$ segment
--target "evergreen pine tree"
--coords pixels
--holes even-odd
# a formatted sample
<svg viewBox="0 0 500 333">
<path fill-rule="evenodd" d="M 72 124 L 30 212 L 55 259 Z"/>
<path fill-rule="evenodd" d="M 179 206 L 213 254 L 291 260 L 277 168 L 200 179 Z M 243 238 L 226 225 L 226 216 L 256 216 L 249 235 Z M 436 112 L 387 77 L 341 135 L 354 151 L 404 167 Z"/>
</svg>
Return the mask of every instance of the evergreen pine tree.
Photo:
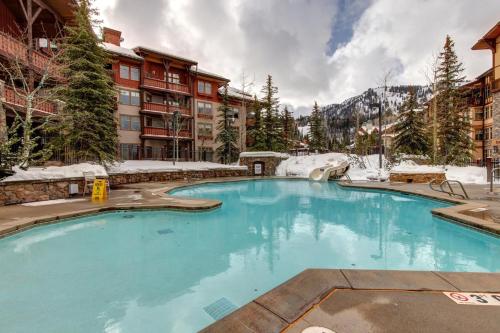
<svg viewBox="0 0 500 333">
<path fill-rule="evenodd" d="M 429 147 L 429 143 L 427 139 L 427 135 L 425 129 L 425 125 L 422 116 L 415 111 L 418 105 L 413 89 L 411 89 L 407 98 L 403 104 L 399 114 L 398 121 L 395 125 L 394 129 L 396 134 L 394 144 L 394 148 L 397 152 L 401 153 L 419 155 L 427 154 Z"/>
<path fill-rule="evenodd" d="M 261 151 L 266 150 L 267 146 L 266 145 L 266 137 L 265 133 L 264 122 L 262 112 L 262 108 L 261 104 L 256 96 L 254 96 L 254 100 L 251 106 L 251 110 L 255 116 L 255 123 L 250 131 L 250 135 L 253 139 L 253 143 L 250 150 L 257 151 Z"/>
<path fill-rule="evenodd" d="M 116 159 L 118 138 L 117 127 L 113 113 L 116 105 L 116 93 L 112 79 L 105 67 L 110 62 L 107 53 L 100 47 L 99 42 L 93 30 L 95 11 L 91 5 L 90 0 L 82 0 L 76 8 L 74 24 L 66 28 L 66 35 L 62 47 L 64 51 L 62 61 L 65 66 L 64 75 L 68 83 L 60 90 L 61 98 L 65 104 L 64 109 L 60 115 L 59 124 L 55 129 L 59 134 L 59 139 L 53 142 L 54 147 L 59 150 L 70 151 L 78 161 L 97 161 L 103 164 L 111 163 Z"/>
<path fill-rule="evenodd" d="M 438 150 L 439 154 L 442 158 L 442 163 L 449 164 L 462 165 L 470 162 L 473 143 L 469 135 L 470 131 L 470 123 L 468 117 L 468 111 L 463 89 L 461 87 L 466 79 L 463 75 L 463 64 L 459 61 L 455 52 L 453 40 L 447 35 L 443 51 L 439 54 L 439 65 L 437 69 L 436 81 L 436 92 L 437 120 L 439 124 L 438 133 Z"/>
<path fill-rule="evenodd" d="M 262 89 L 264 96 L 262 101 L 263 111 L 264 127 L 266 150 L 273 151 L 281 151 L 284 149 L 283 138 L 283 130 L 279 118 L 279 99 L 277 96 L 278 88 L 273 85 L 272 76 L 268 75 L 266 82 Z"/>
<path fill-rule="evenodd" d="M 223 91 L 222 98 L 222 102 L 218 109 L 219 115 L 219 119 L 217 127 L 218 131 L 215 141 L 221 144 L 216 150 L 221 163 L 228 164 L 238 159 L 239 154 L 239 150 L 237 146 L 238 133 L 236 129 L 233 127 L 234 117 L 233 111 L 229 103 L 228 90 L 227 84 L 225 85 Z"/>
<path fill-rule="evenodd" d="M 323 121 L 323 118 L 318 105 L 317 102 L 315 102 L 311 115 L 309 118 L 309 125 L 310 129 L 309 136 L 309 147 L 312 151 L 316 150 L 320 151 L 326 149 L 326 138 L 325 129 Z"/>
<path fill-rule="evenodd" d="M 285 106 L 281 115 L 283 132 L 283 138 L 284 150 L 287 151 L 292 147 L 294 138 L 294 120 L 290 111 L 288 111 L 288 107 L 286 106 Z"/>
</svg>

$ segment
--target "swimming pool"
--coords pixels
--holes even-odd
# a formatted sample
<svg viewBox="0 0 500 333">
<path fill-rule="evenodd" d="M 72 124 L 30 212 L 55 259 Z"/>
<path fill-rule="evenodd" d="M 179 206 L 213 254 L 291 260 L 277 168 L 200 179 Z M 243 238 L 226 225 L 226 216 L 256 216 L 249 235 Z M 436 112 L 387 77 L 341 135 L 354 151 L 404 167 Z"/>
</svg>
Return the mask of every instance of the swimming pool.
<svg viewBox="0 0 500 333">
<path fill-rule="evenodd" d="M 36 228 L 0 240 L 0 332 L 195 332 L 236 307 L 241 306 L 307 268 L 355 268 L 500 272 L 500 239 L 433 217 L 429 210 L 450 204 L 397 193 L 343 189 L 334 183 L 312 183 L 307 181 L 261 180 L 199 185 L 175 190 L 173 195 L 223 200 L 221 209 L 201 213 L 166 211 L 125 211 L 85 217 Z"/>
</svg>

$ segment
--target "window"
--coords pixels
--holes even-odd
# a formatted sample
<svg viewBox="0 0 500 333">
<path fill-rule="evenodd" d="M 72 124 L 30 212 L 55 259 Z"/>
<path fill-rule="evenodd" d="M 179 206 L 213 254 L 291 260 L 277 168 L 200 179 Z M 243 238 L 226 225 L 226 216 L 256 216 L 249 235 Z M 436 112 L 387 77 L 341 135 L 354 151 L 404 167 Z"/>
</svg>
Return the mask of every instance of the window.
<svg viewBox="0 0 500 333">
<path fill-rule="evenodd" d="M 482 141 L 484 137 L 484 134 L 482 130 L 477 130 L 475 133 L 475 140 L 477 140 Z"/>
<path fill-rule="evenodd" d="M 131 91 L 131 102 L 130 104 L 134 106 L 139 106 L 140 104 L 140 96 L 139 92 Z"/>
<path fill-rule="evenodd" d="M 204 94 L 208 94 L 211 95 L 212 93 L 212 84 L 208 82 L 200 81 L 198 81 L 198 93 Z"/>
<path fill-rule="evenodd" d="M 239 117 L 239 109 L 236 107 L 232 107 L 231 109 L 231 113 L 229 113 L 229 116 L 231 116 L 235 119 L 238 119 Z"/>
<path fill-rule="evenodd" d="M 120 90 L 120 104 L 122 104 L 126 105 L 130 104 L 130 91 L 124 90 Z"/>
<path fill-rule="evenodd" d="M 125 79 L 130 79 L 130 75 L 129 70 L 130 72 L 130 67 L 126 65 L 120 65 L 120 78 Z"/>
<path fill-rule="evenodd" d="M 148 127 L 161 128 L 165 128 L 165 124 L 163 120 L 164 119 L 159 118 L 147 117 L 145 117 L 145 126 Z"/>
<path fill-rule="evenodd" d="M 122 89 L 120 91 L 120 104 L 126 105 L 139 106 L 140 104 L 140 93 L 135 91 L 131 91 Z"/>
<path fill-rule="evenodd" d="M 208 123 L 199 123 L 198 126 L 198 135 L 203 136 L 212 136 L 213 125 Z"/>
<path fill-rule="evenodd" d="M 140 117 L 135 116 L 121 115 L 120 116 L 120 129 L 125 130 L 136 131 L 140 131 Z"/>
<path fill-rule="evenodd" d="M 180 77 L 178 73 L 173 73 L 169 72 L 168 75 L 168 82 L 176 84 L 180 84 Z"/>
<path fill-rule="evenodd" d="M 122 160 L 138 160 L 139 158 L 139 154 L 140 146 L 136 144 L 120 144 L 120 155 Z"/>
<path fill-rule="evenodd" d="M 135 81 L 139 81 L 140 79 L 140 69 L 137 67 L 131 67 L 131 80 Z"/>
<path fill-rule="evenodd" d="M 140 69 L 137 67 L 130 66 L 128 65 L 120 64 L 120 78 L 123 79 L 129 79 L 135 81 L 139 81 L 140 79 Z"/>
<path fill-rule="evenodd" d="M 487 128 L 485 128 L 485 135 L 484 135 L 486 140 L 491 140 L 493 137 L 493 132 L 491 127 Z"/>
<path fill-rule="evenodd" d="M 212 104 L 210 103 L 198 102 L 197 107 L 198 105 L 198 112 L 199 114 L 208 115 L 212 116 Z"/>
<path fill-rule="evenodd" d="M 474 120 L 477 121 L 483 120 L 483 112 L 478 110 L 479 111 L 475 111 L 475 115 Z"/>
</svg>

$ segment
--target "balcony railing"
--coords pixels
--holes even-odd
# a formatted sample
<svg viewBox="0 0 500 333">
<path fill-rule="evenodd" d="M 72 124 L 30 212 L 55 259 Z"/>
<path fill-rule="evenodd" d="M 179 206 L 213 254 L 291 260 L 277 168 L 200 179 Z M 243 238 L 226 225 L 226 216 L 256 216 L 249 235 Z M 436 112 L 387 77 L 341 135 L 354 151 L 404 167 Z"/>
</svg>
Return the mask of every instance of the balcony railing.
<svg viewBox="0 0 500 333">
<path fill-rule="evenodd" d="M 6 103 L 14 107 L 25 108 L 26 106 L 26 100 L 17 95 L 12 87 L 6 86 L 4 88 L 4 93 L 5 103 Z M 56 108 L 54 104 L 46 101 L 42 101 L 34 104 L 34 110 L 41 113 L 46 114 L 56 114 Z"/>
<path fill-rule="evenodd" d="M 144 133 L 142 134 L 149 136 L 166 137 L 173 138 L 174 136 L 174 131 L 172 130 L 161 128 L 147 127 L 143 127 Z M 191 131 L 187 130 L 180 130 L 178 134 L 179 139 L 180 138 L 192 138 Z"/>
<path fill-rule="evenodd" d="M 172 113 L 176 111 L 178 111 L 183 115 L 189 116 L 191 115 L 191 111 L 188 107 L 178 106 L 170 106 L 165 104 L 149 102 L 144 102 L 143 105 L 143 110 L 148 111 L 159 112 L 168 113 Z"/>
<path fill-rule="evenodd" d="M 167 82 L 166 81 L 153 78 L 146 78 L 148 77 L 144 78 L 144 86 L 150 87 L 158 89 L 174 91 L 189 94 L 189 88 L 187 85 L 183 84 L 179 84 Z"/>
<path fill-rule="evenodd" d="M 16 39 L 5 33 L 0 31 L 0 53 L 3 53 L 6 57 L 11 58 L 15 58 L 19 59 L 23 63 L 27 64 L 28 60 L 28 49 L 26 45 Z M 37 70 L 42 71 L 49 69 L 49 67 L 54 67 L 50 70 L 58 76 L 60 76 L 59 70 L 55 66 L 54 64 L 50 64 L 50 57 L 39 52 L 34 50 L 32 54 L 32 64 Z"/>
</svg>

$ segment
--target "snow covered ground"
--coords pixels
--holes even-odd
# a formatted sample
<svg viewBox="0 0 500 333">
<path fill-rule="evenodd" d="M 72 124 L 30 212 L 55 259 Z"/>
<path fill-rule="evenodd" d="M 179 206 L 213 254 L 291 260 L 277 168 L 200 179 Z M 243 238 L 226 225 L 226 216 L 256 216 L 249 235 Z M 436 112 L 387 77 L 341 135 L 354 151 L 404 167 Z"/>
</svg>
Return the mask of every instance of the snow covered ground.
<svg viewBox="0 0 500 333">
<path fill-rule="evenodd" d="M 88 163 L 82 163 L 73 165 L 57 167 L 58 166 L 44 167 L 33 167 L 26 170 L 22 170 L 17 167 L 14 167 L 15 174 L 2 180 L 3 181 L 37 180 L 56 179 L 66 178 L 83 177 L 83 172 L 93 172 L 97 176 L 106 176 L 107 173 L 104 167 L 100 165 Z"/>
<path fill-rule="evenodd" d="M 18 168 L 13 169 L 17 172 L 13 175 L 1 181 L 41 180 L 79 177 L 83 177 L 83 172 L 93 172 L 97 176 L 104 176 L 115 173 L 139 173 L 184 170 L 201 170 L 224 169 L 246 169 L 246 166 L 230 165 L 226 165 L 209 162 L 177 162 L 174 167 L 173 162 L 165 161 L 132 160 L 116 163 L 106 170 L 103 166 L 97 164 L 85 163 L 58 167 L 54 166 L 48 167 L 32 167 L 25 171 Z"/>
<path fill-rule="evenodd" d="M 176 162 L 174 166 L 172 161 L 158 161 L 136 160 L 130 160 L 119 163 L 117 163 L 109 167 L 108 172 L 111 173 L 139 173 L 182 170 L 202 170 L 225 169 L 230 169 L 237 170 L 246 169 L 246 166 L 232 165 L 227 165 L 210 162 Z"/>
<path fill-rule="evenodd" d="M 356 155 L 348 155 L 340 153 L 328 153 L 326 154 L 304 156 L 293 156 L 283 162 L 277 167 L 277 176 L 295 176 L 307 178 L 313 169 L 326 166 L 328 164 L 338 165 L 343 161 L 349 161 L 351 164 L 348 174 L 351 179 L 360 181 L 375 180 L 387 180 L 390 172 L 386 166 L 387 161 L 383 159 L 383 167 L 380 171 L 379 164 L 379 155 L 371 155 L 360 157 Z M 444 171 L 448 180 L 458 180 L 464 183 L 473 184 L 487 184 L 487 179 L 486 168 L 470 166 L 466 167 L 446 166 L 426 166 L 418 165 L 412 161 L 404 161 L 390 169 L 395 172 L 419 172 L 423 173 L 438 172 Z"/>
</svg>

